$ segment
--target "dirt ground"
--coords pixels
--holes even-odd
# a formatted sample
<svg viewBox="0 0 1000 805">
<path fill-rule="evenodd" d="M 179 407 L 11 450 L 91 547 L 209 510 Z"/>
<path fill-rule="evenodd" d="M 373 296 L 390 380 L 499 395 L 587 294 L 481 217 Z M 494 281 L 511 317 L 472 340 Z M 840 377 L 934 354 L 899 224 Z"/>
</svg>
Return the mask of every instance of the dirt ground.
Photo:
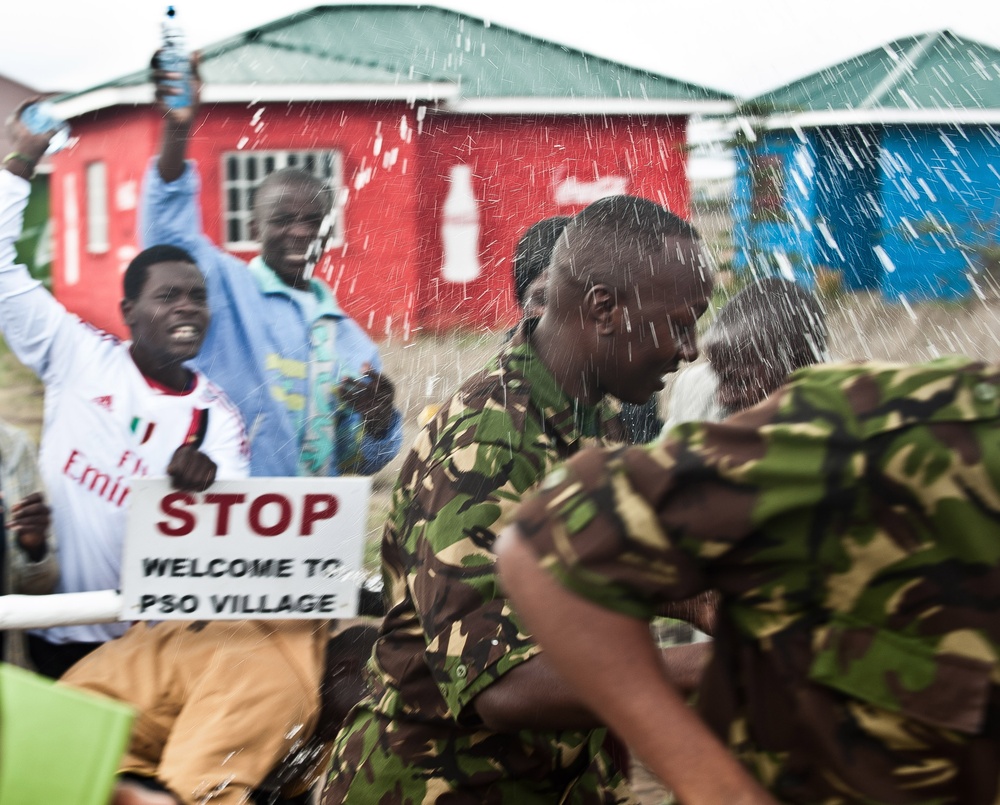
<svg viewBox="0 0 1000 805">
<path fill-rule="evenodd" d="M 830 351 L 835 359 L 862 359 L 892 361 L 912 361 L 958 353 L 1000 363 L 1000 299 L 974 300 L 962 303 L 886 304 L 876 295 L 831 296 L 825 300 L 831 332 Z M 504 333 L 453 333 L 439 336 L 424 335 L 408 342 L 390 340 L 381 345 L 386 373 L 396 384 L 398 404 L 405 417 L 404 453 L 417 432 L 420 413 L 427 405 L 441 401 L 453 392 L 462 380 L 482 366 L 503 344 Z M 0 354 L 0 416 L 30 432 L 37 440 L 40 431 L 43 396 L 39 382 L 4 350 Z M 377 546 L 389 503 L 389 493 L 402 460 L 402 454 L 377 475 L 369 520 L 369 565 L 377 568 Z M 660 805 L 667 797 L 657 782 L 639 770 L 636 791 L 644 805 Z"/>
</svg>

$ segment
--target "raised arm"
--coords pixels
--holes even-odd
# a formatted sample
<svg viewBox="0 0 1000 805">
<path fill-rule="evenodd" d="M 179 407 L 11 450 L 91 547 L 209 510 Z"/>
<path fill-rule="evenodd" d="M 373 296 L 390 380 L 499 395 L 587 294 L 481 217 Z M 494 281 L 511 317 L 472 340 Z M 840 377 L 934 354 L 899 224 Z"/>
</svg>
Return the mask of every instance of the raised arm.
<svg viewBox="0 0 1000 805">
<path fill-rule="evenodd" d="M 543 646 L 551 663 L 595 714 L 621 737 L 677 795 L 685 805 L 716 805 L 723 802 L 738 805 L 777 805 L 734 758 L 687 705 L 667 676 L 646 622 L 604 609 L 572 594 L 539 567 L 538 557 L 513 526 L 504 531 L 497 543 L 501 578 L 515 605 Z"/>
<path fill-rule="evenodd" d="M 198 60 L 197 53 L 191 59 L 192 89 L 191 93 L 192 103 L 189 107 L 171 108 L 164 102 L 167 96 L 180 93 L 177 88 L 169 86 L 167 82 L 182 78 L 179 74 L 160 70 L 157 65 L 157 53 L 151 63 L 155 94 L 158 106 L 164 117 L 160 154 L 157 164 L 160 177 L 167 183 L 176 181 L 184 173 L 187 148 L 191 127 L 198 113 L 200 102 L 201 81 L 198 72 Z"/>
<path fill-rule="evenodd" d="M 55 378 L 61 367 L 72 362 L 80 343 L 82 326 L 78 324 L 38 281 L 31 277 L 25 266 L 16 264 L 15 243 L 22 231 L 24 211 L 27 205 L 31 187 L 29 182 L 35 166 L 48 145 L 50 133 L 32 134 L 17 118 L 23 104 L 8 121 L 7 131 L 14 150 L 4 159 L 0 177 L 0 330 L 18 359 L 33 370 L 46 383 Z"/>
<path fill-rule="evenodd" d="M 139 215 L 138 230 L 143 248 L 164 243 L 184 248 L 194 256 L 207 278 L 212 261 L 204 257 L 217 248 L 203 233 L 200 203 L 200 180 L 193 164 L 185 161 L 192 125 L 198 113 L 201 82 L 197 73 L 197 59 L 192 59 L 193 81 L 191 106 L 178 109 L 170 109 L 164 101 L 165 97 L 177 91 L 165 82 L 178 77 L 176 73 L 169 73 L 157 69 L 154 54 L 151 74 L 155 89 L 158 108 L 164 117 L 160 153 L 149 167 L 144 179 Z"/>
</svg>

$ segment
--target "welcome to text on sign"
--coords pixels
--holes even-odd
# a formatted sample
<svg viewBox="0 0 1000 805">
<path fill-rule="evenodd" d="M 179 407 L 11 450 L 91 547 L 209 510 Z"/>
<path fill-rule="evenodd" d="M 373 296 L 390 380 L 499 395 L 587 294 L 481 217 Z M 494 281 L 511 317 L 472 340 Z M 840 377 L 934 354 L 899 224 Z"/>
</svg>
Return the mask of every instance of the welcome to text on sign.
<svg viewBox="0 0 1000 805">
<path fill-rule="evenodd" d="M 133 480 L 122 571 L 123 620 L 338 618 L 356 615 L 359 588 L 364 577 L 362 562 L 371 482 L 369 478 L 260 478 L 216 483 L 204 493 L 177 492 L 166 479 Z"/>
</svg>

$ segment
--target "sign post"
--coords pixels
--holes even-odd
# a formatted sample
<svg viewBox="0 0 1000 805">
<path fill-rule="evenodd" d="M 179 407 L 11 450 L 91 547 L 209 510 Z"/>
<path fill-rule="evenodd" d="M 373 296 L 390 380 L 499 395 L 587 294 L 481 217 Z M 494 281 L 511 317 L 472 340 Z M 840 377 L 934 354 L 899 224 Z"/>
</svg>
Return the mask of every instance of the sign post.
<svg viewBox="0 0 1000 805">
<path fill-rule="evenodd" d="M 205 493 L 178 492 L 166 479 L 138 479 L 132 482 L 122 575 L 123 620 L 324 619 L 351 617 L 357 613 L 358 591 L 364 577 L 362 564 L 371 479 L 350 476 L 346 478 L 262 478 L 214 483 Z"/>
</svg>

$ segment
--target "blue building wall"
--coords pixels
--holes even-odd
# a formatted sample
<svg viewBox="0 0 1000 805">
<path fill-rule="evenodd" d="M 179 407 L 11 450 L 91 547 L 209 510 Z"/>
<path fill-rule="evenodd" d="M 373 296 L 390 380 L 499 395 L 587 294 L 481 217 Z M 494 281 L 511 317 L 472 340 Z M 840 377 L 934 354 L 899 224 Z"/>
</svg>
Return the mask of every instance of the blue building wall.
<svg viewBox="0 0 1000 805">
<path fill-rule="evenodd" d="M 789 132 L 768 132 L 762 134 L 753 148 L 739 148 L 736 153 L 737 171 L 734 187 L 733 238 L 735 249 L 733 264 L 737 270 L 751 270 L 759 276 L 780 275 L 811 285 L 813 276 L 810 267 L 815 264 L 816 238 L 814 215 L 816 168 L 816 156 L 813 143 L 809 137 L 801 138 Z M 752 178 L 751 166 L 754 156 L 779 156 L 784 170 L 784 220 L 780 222 L 754 221 L 751 216 Z"/>
<path fill-rule="evenodd" d="M 960 298 L 973 292 L 972 282 L 985 285 L 983 254 L 1000 243 L 1000 138 L 996 129 L 986 126 L 946 126 L 900 127 L 886 129 L 880 161 L 883 216 L 881 245 L 887 267 L 882 284 L 884 295 L 890 299 Z"/>
<path fill-rule="evenodd" d="M 998 281 L 1000 252 L 1000 130 L 984 125 L 965 126 L 863 126 L 807 130 L 800 135 L 789 132 L 766 132 L 752 149 L 738 148 L 733 217 L 734 266 L 745 270 L 755 265 L 757 274 L 781 273 L 783 262 L 792 264 L 795 278 L 809 284 L 816 268 L 827 267 L 842 271 L 846 289 L 880 289 L 887 299 L 959 299 Z M 785 219 L 782 223 L 751 221 L 751 161 L 754 154 L 780 156 L 785 173 Z M 986 270 L 989 256 L 994 260 L 992 279 Z"/>
</svg>

